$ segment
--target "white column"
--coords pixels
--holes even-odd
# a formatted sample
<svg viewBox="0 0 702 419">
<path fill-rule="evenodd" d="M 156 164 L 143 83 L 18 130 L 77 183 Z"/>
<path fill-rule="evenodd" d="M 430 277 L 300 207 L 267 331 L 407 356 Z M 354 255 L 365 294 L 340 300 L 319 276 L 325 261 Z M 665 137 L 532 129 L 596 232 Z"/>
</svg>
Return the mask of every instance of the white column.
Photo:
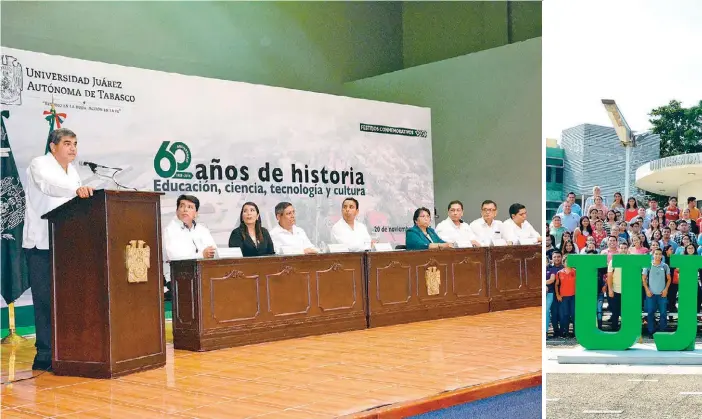
<svg viewBox="0 0 702 419">
<path fill-rule="evenodd" d="M 686 207 L 687 203 L 687 198 L 692 196 L 697 198 L 697 200 L 702 200 L 702 180 L 696 180 L 681 185 L 678 189 L 678 200 L 680 208 Z"/>
</svg>

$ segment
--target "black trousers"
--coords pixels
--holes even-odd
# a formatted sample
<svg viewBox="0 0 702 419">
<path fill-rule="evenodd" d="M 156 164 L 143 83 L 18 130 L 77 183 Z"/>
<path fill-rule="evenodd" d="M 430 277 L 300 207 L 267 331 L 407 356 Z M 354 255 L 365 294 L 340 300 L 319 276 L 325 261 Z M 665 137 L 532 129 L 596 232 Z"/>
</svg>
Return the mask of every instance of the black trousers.
<svg viewBox="0 0 702 419">
<path fill-rule="evenodd" d="M 609 307 L 612 314 L 610 322 L 614 331 L 619 330 L 620 325 L 619 325 L 621 314 L 621 294 L 614 292 L 612 297 L 608 299 Z"/>
<path fill-rule="evenodd" d="M 667 298 L 668 302 L 668 314 L 675 312 L 676 314 L 678 311 L 676 306 L 677 300 L 678 295 L 679 285 L 671 282 Z"/>
<path fill-rule="evenodd" d="M 36 333 L 36 342 L 35 344 L 37 351 L 35 358 L 35 362 L 51 362 L 51 345 L 52 339 L 51 335 L 52 331 L 51 322 L 51 283 L 50 260 L 50 251 L 34 248 L 30 249 L 24 249 L 28 265 L 28 271 L 33 303 Z"/>
</svg>

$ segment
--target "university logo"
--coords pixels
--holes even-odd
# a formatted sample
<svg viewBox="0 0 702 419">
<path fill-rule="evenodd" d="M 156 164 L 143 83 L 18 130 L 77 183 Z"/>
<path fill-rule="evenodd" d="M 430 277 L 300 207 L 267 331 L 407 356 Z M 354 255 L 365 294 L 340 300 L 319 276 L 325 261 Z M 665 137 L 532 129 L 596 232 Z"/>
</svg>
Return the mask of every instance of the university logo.
<svg viewBox="0 0 702 419">
<path fill-rule="evenodd" d="M 22 102 L 23 78 L 22 66 L 16 58 L 8 55 L 2 55 L 1 59 L 2 63 L 2 78 L 0 92 L 0 103 L 7 105 L 21 105 Z"/>
<path fill-rule="evenodd" d="M 176 142 L 172 144 L 168 141 L 164 141 L 159 148 L 154 158 L 154 168 L 157 174 L 162 178 L 189 179 L 193 178 L 193 174 L 185 171 L 190 165 L 192 158 L 189 147 L 184 142 Z"/>
<path fill-rule="evenodd" d="M 621 326 L 618 332 L 606 332 L 599 329 L 596 324 L 598 287 L 598 269 L 607 267 L 607 255 L 571 255 L 568 259 L 568 265 L 576 270 L 575 316 L 577 320 L 575 332 L 578 343 L 586 349 L 597 350 L 625 350 L 630 348 L 642 333 L 641 303 L 642 289 L 642 270 L 651 266 L 651 255 L 614 255 L 612 259 L 613 269 L 621 269 Z M 687 351 L 694 350 L 697 327 L 697 284 L 698 272 L 702 267 L 702 256 L 672 255 L 670 263 L 671 267 L 679 269 L 678 316 L 677 330 L 673 332 L 658 332 L 653 335 L 657 351 Z"/>
<path fill-rule="evenodd" d="M 131 240 L 125 250 L 125 261 L 128 272 L 128 283 L 148 282 L 148 270 L 150 267 L 150 247 L 141 240 Z"/>
</svg>

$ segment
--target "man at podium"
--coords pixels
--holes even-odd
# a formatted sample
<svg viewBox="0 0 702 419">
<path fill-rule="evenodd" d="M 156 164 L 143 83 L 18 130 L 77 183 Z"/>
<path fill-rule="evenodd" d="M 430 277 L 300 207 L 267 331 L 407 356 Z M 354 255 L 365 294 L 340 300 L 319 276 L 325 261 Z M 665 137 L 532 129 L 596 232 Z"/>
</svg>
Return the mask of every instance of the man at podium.
<svg viewBox="0 0 702 419">
<path fill-rule="evenodd" d="M 49 370 L 51 366 L 51 281 L 48 221 L 40 217 L 75 197 L 88 198 L 92 196 L 94 189 L 88 186 L 83 186 L 77 170 L 72 163 L 77 156 L 77 138 L 75 133 L 65 127 L 51 131 L 48 142 L 50 152 L 32 160 L 27 170 L 25 223 L 23 233 L 23 247 L 26 253 L 28 272 L 34 308 L 37 352 L 32 366 L 32 370 Z"/>
</svg>

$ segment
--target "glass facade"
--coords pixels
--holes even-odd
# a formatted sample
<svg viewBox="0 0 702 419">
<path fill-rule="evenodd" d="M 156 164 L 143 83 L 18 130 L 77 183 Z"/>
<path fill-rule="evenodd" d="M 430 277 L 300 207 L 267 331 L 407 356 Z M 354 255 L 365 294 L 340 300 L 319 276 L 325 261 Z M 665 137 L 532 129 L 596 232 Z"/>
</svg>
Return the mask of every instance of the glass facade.
<svg viewBox="0 0 702 419">
<path fill-rule="evenodd" d="M 564 178 L 564 150 L 557 146 L 553 147 L 546 147 L 546 213 L 547 221 L 551 219 L 555 214 L 557 209 L 564 199 L 564 190 L 563 186 Z"/>
</svg>

